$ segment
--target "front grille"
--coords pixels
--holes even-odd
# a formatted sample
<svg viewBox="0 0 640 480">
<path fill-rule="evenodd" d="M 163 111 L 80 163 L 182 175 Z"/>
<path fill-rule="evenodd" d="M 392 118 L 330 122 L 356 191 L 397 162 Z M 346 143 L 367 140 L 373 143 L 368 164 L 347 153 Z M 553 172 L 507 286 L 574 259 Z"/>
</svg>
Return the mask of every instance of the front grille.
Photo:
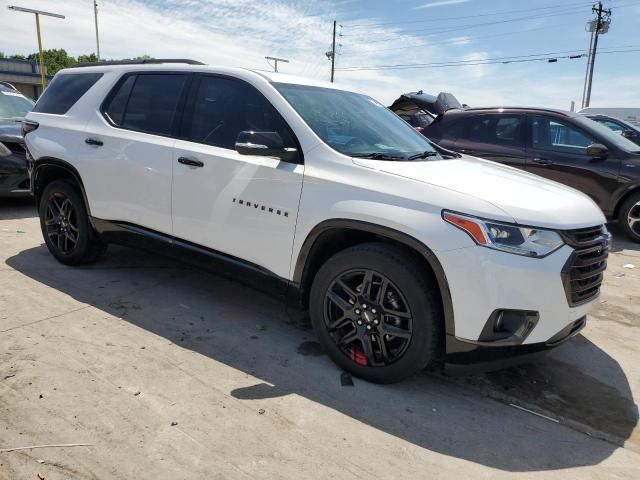
<svg viewBox="0 0 640 480">
<path fill-rule="evenodd" d="M 581 228 L 579 229 L 569 230 L 562 232 L 566 242 L 570 245 L 574 246 L 578 246 L 592 243 L 600 240 L 604 233 L 604 228 L 601 224 L 600 226 Z"/>
<path fill-rule="evenodd" d="M 609 235 L 603 226 L 598 226 L 561 232 L 565 241 L 575 249 L 562 270 L 562 278 L 569 306 L 578 306 L 591 300 L 599 294 L 607 264 Z"/>
</svg>

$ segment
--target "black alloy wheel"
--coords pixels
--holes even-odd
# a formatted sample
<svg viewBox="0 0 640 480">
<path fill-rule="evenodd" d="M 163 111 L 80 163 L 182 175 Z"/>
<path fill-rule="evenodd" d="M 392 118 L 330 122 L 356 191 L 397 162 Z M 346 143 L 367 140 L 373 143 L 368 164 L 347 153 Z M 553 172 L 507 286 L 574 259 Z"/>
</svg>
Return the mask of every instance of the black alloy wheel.
<svg viewBox="0 0 640 480">
<path fill-rule="evenodd" d="M 439 289 L 437 283 L 416 254 L 398 246 L 377 242 L 371 242 L 352 246 L 333 255 L 320 268 L 314 278 L 309 295 L 309 312 L 316 336 L 334 362 L 343 369 L 361 378 L 378 383 L 392 383 L 406 378 L 440 358 L 444 336 L 444 323 Z"/>
<path fill-rule="evenodd" d="M 327 291 L 325 299 L 325 321 L 328 331 L 338 347 L 346 356 L 360 365 L 377 366 L 389 365 L 401 357 L 406 350 L 412 338 L 413 318 L 407 301 L 397 286 L 383 274 L 369 269 L 345 271 L 333 282 Z"/>
<path fill-rule="evenodd" d="M 43 189 L 39 205 L 39 214 L 42 233 L 46 244 L 51 254 L 59 261 L 67 265 L 79 265 L 93 262 L 105 253 L 107 246 L 98 236 L 92 226 L 79 187 L 69 180 L 54 180 Z"/>
<path fill-rule="evenodd" d="M 46 201 L 45 214 L 44 222 L 46 227 L 46 234 L 51 242 L 58 250 L 61 255 L 69 256 L 78 245 L 79 237 L 79 233 L 77 213 L 71 201 L 64 192 L 54 191 Z"/>
</svg>

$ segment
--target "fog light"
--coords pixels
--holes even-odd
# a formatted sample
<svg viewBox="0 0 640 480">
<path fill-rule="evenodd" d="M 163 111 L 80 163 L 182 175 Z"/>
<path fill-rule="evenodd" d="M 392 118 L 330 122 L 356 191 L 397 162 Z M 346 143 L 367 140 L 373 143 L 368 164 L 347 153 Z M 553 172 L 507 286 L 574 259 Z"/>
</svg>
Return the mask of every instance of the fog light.
<svg viewBox="0 0 640 480">
<path fill-rule="evenodd" d="M 521 344 L 531 332 L 537 323 L 539 318 L 539 313 L 534 311 L 503 309 L 498 309 L 493 312 L 486 323 L 479 338 L 479 342 L 495 342 L 502 345 L 506 343 L 511 344 Z"/>
</svg>

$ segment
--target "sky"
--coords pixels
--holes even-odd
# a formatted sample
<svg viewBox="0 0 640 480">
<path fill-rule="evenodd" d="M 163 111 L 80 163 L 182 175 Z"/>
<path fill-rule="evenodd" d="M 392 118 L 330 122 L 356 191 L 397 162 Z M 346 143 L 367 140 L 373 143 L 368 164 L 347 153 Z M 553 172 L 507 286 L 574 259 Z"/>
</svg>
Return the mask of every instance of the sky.
<svg viewBox="0 0 640 480">
<path fill-rule="evenodd" d="M 335 81 L 389 104 L 402 93 L 420 90 L 435 94 L 442 91 L 453 93 L 461 102 L 474 106 L 527 105 L 569 109 L 572 100 L 580 107 L 587 60 L 558 58 L 587 52 L 590 35 L 584 27 L 592 17 L 591 2 L 574 0 L 176 0 L 98 0 L 101 57 L 124 58 L 146 54 L 158 58 L 192 58 L 206 63 L 270 70 L 265 55 L 287 58 L 291 63 L 279 65 L 279 71 L 329 81 L 330 62 L 325 53 L 331 49 L 333 21 L 337 20 L 338 28 Z M 600 38 L 593 86 L 591 107 L 640 107 L 640 0 L 603 0 L 604 6 L 613 10 L 610 31 Z M 67 19 L 41 18 L 44 48 L 63 48 L 73 56 L 95 52 L 95 35 L 92 0 L 0 0 L 0 52 L 27 54 L 38 50 L 34 16 L 7 10 L 8 4 L 45 10 L 65 15 Z M 536 61 L 502 64 L 509 57 L 524 57 L 528 59 L 557 57 L 558 62 Z M 472 65 L 441 66 L 445 63 L 464 61 Z M 635 52 L 605 53 L 636 48 Z M 421 69 L 404 67 L 422 63 Z"/>
</svg>

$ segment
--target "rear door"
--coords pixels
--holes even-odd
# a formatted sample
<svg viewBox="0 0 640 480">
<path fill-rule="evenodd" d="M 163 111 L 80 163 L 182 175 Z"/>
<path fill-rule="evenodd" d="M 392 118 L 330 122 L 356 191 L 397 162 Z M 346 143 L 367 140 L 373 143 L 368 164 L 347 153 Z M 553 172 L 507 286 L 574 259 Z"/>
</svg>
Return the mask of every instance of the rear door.
<svg viewBox="0 0 640 480">
<path fill-rule="evenodd" d="M 284 278 L 289 274 L 294 233 L 303 179 L 304 166 L 299 163 L 291 163 L 272 157 L 241 155 L 234 148 L 239 132 L 248 130 L 278 132 L 283 139 L 285 147 L 298 148 L 294 135 L 284 120 L 263 94 L 247 82 L 231 77 L 203 74 L 193 84 L 182 123 L 181 138 L 176 142 L 173 160 L 173 224 L 175 237 L 251 262 Z"/>
<path fill-rule="evenodd" d="M 463 127 L 453 146 L 443 145 L 447 148 L 452 148 L 459 152 L 519 168 L 525 169 L 527 153 L 525 147 L 525 115 L 515 113 L 495 114 L 490 114 L 465 115 Z"/>
<path fill-rule="evenodd" d="M 589 157 L 586 152 L 588 146 L 595 143 L 601 143 L 593 135 L 571 122 L 569 117 L 564 118 L 542 114 L 528 116 L 528 146 L 529 160 L 527 164 L 527 171 L 570 186 L 579 190 L 588 195 L 604 210 L 608 210 L 611 193 L 618 187 L 618 176 L 620 161 L 615 155 L 616 150 L 610 149 L 610 156 L 605 159 L 598 159 Z"/>
<path fill-rule="evenodd" d="M 92 215 L 102 219 L 129 223 L 167 234 L 172 234 L 171 213 L 171 189 L 175 122 L 189 77 L 186 73 L 157 72 L 127 74 L 120 80 L 107 98 L 102 109 L 88 124 L 78 157 L 86 167 L 83 179 L 87 193 L 90 197 Z"/>
</svg>

